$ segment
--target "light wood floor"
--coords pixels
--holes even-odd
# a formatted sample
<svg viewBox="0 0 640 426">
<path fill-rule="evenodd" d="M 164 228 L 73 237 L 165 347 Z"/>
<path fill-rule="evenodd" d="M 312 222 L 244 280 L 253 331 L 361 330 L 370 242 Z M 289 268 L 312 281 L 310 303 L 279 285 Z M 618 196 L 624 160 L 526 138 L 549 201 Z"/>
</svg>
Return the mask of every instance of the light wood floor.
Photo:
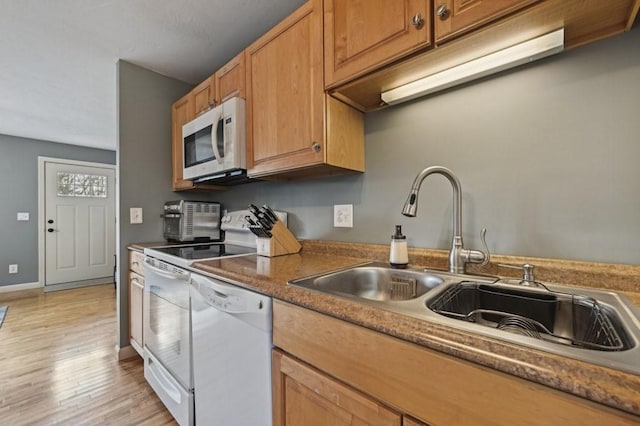
<svg viewBox="0 0 640 426">
<path fill-rule="evenodd" d="M 10 305 L 0 332 L 0 425 L 176 425 L 173 419 L 144 379 L 142 358 L 118 362 L 115 358 L 116 330 L 116 296 L 113 284 L 50 293 L 34 290 L 0 294 L 0 305 Z"/>
</svg>

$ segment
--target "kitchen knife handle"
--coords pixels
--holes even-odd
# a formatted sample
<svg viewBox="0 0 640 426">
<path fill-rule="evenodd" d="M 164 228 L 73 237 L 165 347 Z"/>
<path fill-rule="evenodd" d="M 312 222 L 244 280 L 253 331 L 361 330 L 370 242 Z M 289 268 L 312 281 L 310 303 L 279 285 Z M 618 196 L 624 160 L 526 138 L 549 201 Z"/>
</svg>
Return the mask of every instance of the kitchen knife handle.
<svg viewBox="0 0 640 426">
<path fill-rule="evenodd" d="M 258 207 L 253 204 L 250 204 L 249 207 L 249 211 L 257 218 L 259 211 Z"/>
<path fill-rule="evenodd" d="M 275 213 L 269 206 L 265 204 L 262 207 L 268 216 L 270 217 L 274 224 L 279 220 L 278 216 Z"/>
</svg>

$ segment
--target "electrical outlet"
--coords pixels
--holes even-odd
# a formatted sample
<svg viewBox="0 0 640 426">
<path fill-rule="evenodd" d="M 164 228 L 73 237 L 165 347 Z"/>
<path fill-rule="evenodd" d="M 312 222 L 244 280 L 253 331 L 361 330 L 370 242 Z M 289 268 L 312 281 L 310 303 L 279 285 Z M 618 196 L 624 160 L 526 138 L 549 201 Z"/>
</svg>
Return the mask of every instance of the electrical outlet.
<svg viewBox="0 0 640 426">
<path fill-rule="evenodd" d="M 130 224 L 139 224 L 143 223 L 143 212 L 142 208 L 130 208 Z"/>
<path fill-rule="evenodd" d="M 353 204 L 348 204 L 346 205 L 334 205 L 334 227 L 342 227 L 353 228 Z"/>
<path fill-rule="evenodd" d="M 9 267 L 9 273 L 12 274 L 17 274 L 18 272 L 18 264 L 10 264 Z"/>
</svg>

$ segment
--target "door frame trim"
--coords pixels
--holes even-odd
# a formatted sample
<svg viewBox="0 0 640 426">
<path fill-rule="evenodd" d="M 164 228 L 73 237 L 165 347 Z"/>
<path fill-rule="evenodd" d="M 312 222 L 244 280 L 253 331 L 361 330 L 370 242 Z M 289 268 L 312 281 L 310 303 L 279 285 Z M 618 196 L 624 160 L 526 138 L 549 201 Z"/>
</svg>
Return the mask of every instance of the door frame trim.
<svg viewBox="0 0 640 426">
<path fill-rule="evenodd" d="M 39 287 L 45 287 L 45 234 L 43 225 L 45 218 L 45 163 L 55 163 L 79 166 L 98 167 L 100 168 L 113 169 L 115 178 L 114 186 L 113 190 L 117 190 L 117 178 L 118 180 L 116 165 L 112 164 L 101 163 L 42 156 L 38 156 L 38 211 L 37 215 L 38 237 L 38 279 Z M 116 192 L 114 211 L 117 225 L 117 194 Z M 116 249 L 117 247 L 117 237 L 116 239 Z M 117 226 L 116 227 L 116 235 L 117 233 Z"/>
</svg>

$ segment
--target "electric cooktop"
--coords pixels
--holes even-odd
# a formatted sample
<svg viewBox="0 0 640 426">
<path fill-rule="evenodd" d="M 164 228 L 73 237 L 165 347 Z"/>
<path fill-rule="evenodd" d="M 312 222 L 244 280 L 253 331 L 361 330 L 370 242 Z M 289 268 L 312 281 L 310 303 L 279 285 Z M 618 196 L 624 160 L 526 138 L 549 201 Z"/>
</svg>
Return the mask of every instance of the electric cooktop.
<svg viewBox="0 0 640 426">
<path fill-rule="evenodd" d="M 248 255 L 256 253 L 256 248 L 221 242 L 211 242 L 209 243 L 186 244 L 180 245 L 149 248 L 144 249 L 144 254 L 178 266 L 186 267 L 197 261 L 207 260 L 227 257 Z"/>
</svg>

